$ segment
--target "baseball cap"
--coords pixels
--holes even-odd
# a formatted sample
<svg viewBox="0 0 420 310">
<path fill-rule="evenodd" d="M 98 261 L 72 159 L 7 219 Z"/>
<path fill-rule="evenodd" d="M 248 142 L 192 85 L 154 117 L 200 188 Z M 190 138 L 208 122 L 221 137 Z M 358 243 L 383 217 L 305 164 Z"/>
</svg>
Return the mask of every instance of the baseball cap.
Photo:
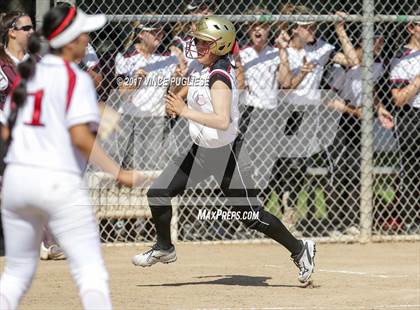
<svg viewBox="0 0 420 310">
<path fill-rule="evenodd" d="M 49 43 L 52 48 L 59 48 L 69 43 L 75 39 L 81 34 L 91 32 L 99 29 L 103 27 L 106 23 L 106 16 L 103 14 L 93 15 L 89 15 L 85 13 L 81 10 L 71 6 L 67 14 L 67 15 L 57 28 L 49 35 L 47 39 Z"/>
<path fill-rule="evenodd" d="M 302 26 L 315 24 L 315 22 L 313 21 L 297 21 L 296 24 L 298 25 L 302 25 Z"/>
<path fill-rule="evenodd" d="M 161 29 L 163 28 L 164 24 L 160 22 L 155 22 L 157 23 L 153 23 L 139 24 L 140 25 L 136 26 L 136 29 L 143 31 L 152 31 L 156 30 Z"/>
<path fill-rule="evenodd" d="M 203 6 L 207 6 L 208 7 L 212 5 L 213 1 L 209 0 L 192 0 L 187 6 L 187 10 L 189 11 L 193 11 L 198 9 Z"/>
</svg>

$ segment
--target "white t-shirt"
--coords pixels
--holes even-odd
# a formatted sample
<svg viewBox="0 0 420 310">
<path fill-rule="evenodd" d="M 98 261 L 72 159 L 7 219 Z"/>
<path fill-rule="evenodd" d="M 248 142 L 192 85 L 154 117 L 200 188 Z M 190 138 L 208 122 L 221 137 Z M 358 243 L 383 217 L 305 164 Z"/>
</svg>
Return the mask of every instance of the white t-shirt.
<svg viewBox="0 0 420 310">
<path fill-rule="evenodd" d="M 53 170 L 66 171 L 79 174 L 83 172 L 85 161 L 81 162 L 80 154 L 73 146 L 69 132 L 69 128 L 76 125 L 88 123 L 97 125 L 99 121 L 99 114 L 95 89 L 93 82 L 89 75 L 83 71 L 75 64 L 70 64 L 68 69 L 62 58 L 48 54 L 36 66 L 35 76 L 27 83 L 28 96 L 26 102 L 19 110 L 15 125 L 12 132 L 12 141 L 5 162 L 9 164 L 18 164 L 42 167 Z M 10 95 L 6 101 L 5 112 L 7 118 L 11 110 Z"/>
<path fill-rule="evenodd" d="M 279 51 L 278 49 L 267 45 L 259 54 L 253 47 L 247 47 L 240 51 L 240 57 L 245 73 L 245 91 L 241 93 L 240 101 L 246 105 L 266 109 L 272 109 L 276 108 L 278 100 L 278 92 L 279 84 L 277 80 L 277 73 L 280 62 Z"/>
<path fill-rule="evenodd" d="M 1 68 L 0 66 L 0 91 L 2 91 L 6 90 L 9 84 L 7 76 L 5 74 Z"/>
<path fill-rule="evenodd" d="M 5 49 L 6 54 L 11 58 L 13 62 L 17 65 L 21 62 L 22 62 L 29 58 L 29 54 L 27 53 L 25 53 L 23 58 L 21 59 L 23 60 L 20 60 L 16 57 L 13 55 L 9 53 L 7 49 Z"/>
<path fill-rule="evenodd" d="M 320 103 L 321 94 L 320 93 L 320 84 L 324 73 L 325 65 L 331 60 L 331 55 L 335 49 L 334 46 L 318 38 L 314 44 L 307 44 L 301 51 L 290 47 L 287 49 L 290 69 L 293 75 L 295 75 L 299 73 L 304 63 L 304 59 L 306 58 L 308 62 L 316 65 L 313 72 L 307 74 L 295 90 L 288 92 L 287 99 L 290 102 L 296 105 L 311 105 Z"/>
<path fill-rule="evenodd" d="M 346 75 L 346 70 L 341 65 L 337 64 L 333 64 L 327 74 L 327 75 L 326 79 L 328 84 L 331 88 L 337 92 L 342 88 L 345 81 Z"/>
<path fill-rule="evenodd" d="M 404 49 L 400 56 L 393 59 L 391 66 L 390 79 L 392 88 L 404 88 L 414 80 L 416 76 L 420 75 L 420 51 L 416 51 L 405 48 Z M 418 93 L 412 98 L 408 104 L 409 105 L 416 108 L 420 108 L 420 92 L 416 92 Z"/>
<path fill-rule="evenodd" d="M 92 68 L 98 65 L 99 64 L 99 60 L 95 51 L 93 47 L 89 42 L 86 49 L 85 57 L 82 60 L 82 64 L 88 69 Z"/>
<path fill-rule="evenodd" d="M 132 47 L 125 55 L 119 53 L 116 57 L 116 74 L 128 77 L 134 77 L 138 69 L 143 69 L 148 73 L 146 78 L 138 89 L 132 91 L 130 95 L 130 99 L 121 106 L 120 111 L 122 113 L 129 114 L 140 117 L 161 116 L 165 116 L 165 108 L 164 97 L 170 81 L 171 76 L 175 71 L 178 60 L 175 56 L 164 56 L 153 54 L 147 59 L 141 54 L 135 51 Z"/>
<path fill-rule="evenodd" d="M 362 89 L 361 68 L 359 64 L 350 69 L 345 72 L 344 81 L 340 85 L 336 84 L 339 96 L 346 101 L 348 101 L 352 106 L 357 107 L 361 106 L 362 102 Z M 385 69 L 382 61 L 373 63 L 373 80 L 376 84 L 385 73 Z"/>
<path fill-rule="evenodd" d="M 208 148 L 216 148 L 221 147 L 233 142 L 237 136 L 239 115 L 238 104 L 238 94 L 236 86 L 235 75 L 234 70 L 231 68 L 227 59 L 221 59 L 211 68 L 205 68 L 201 67 L 201 69 L 196 68 L 190 75 L 191 82 L 189 88 L 187 100 L 188 106 L 194 110 L 206 113 L 210 113 L 214 111 L 212 103 L 209 80 L 219 75 L 226 79 L 231 86 L 231 92 L 232 96 L 231 107 L 230 123 L 227 130 L 222 130 L 211 128 L 189 120 L 189 132 L 194 142 L 200 146 Z"/>
</svg>

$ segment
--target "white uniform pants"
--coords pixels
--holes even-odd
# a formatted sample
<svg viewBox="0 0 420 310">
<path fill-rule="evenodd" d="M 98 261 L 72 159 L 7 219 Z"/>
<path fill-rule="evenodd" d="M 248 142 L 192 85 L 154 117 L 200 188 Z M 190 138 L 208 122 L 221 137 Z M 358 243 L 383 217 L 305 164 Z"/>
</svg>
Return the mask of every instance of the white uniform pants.
<svg viewBox="0 0 420 310">
<path fill-rule="evenodd" d="M 108 285 L 108 275 L 105 268 L 101 252 L 98 230 L 92 206 L 82 179 L 76 174 L 36 167 L 11 164 L 6 169 L 3 181 L 2 196 L 2 211 L 6 253 L 6 261 L 4 271 L 0 280 L 0 309 L 15 309 L 23 295 L 29 288 L 38 264 L 43 225 L 48 224 L 57 241 L 64 251 L 70 265 L 71 273 L 78 287 L 84 309 L 111 309 L 111 304 Z"/>
</svg>

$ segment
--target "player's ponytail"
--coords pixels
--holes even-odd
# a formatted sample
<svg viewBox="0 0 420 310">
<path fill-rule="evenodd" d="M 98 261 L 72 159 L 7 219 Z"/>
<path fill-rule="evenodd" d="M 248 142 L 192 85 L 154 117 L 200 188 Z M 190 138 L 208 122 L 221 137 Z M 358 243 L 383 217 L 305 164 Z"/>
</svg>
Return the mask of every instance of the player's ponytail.
<svg viewBox="0 0 420 310">
<path fill-rule="evenodd" d="M 28 44 L 28 50 L 29 56 L 27 60 L 23 62 L 18 65 L 17 69 L 19 76 L 19 82 L 13 92 L 12 100 L 18 108 L 22 106 L 26 99 L 27 94 L 26 85 L 29 80 L 33 77 L 35 73 L 36 63 L 36 55 L 40 50 L 41 45 L 40 40 L 40 36 L 35 33 L 30 38 Z"/>
<path fill-rule="evenodd" d="M 11 133 L 15 124 L 17 117 L 18 111 L 23 105 L 26 100 L 27 96 L 27 82 L 34 76 L 36 67 L 36 56 L 39 52 L 41 47 L 40 38 L 39 34 L 35 33 L 29 38 L 28 45 L 28 51 L 29 55 L 28 59 L 18 65 L 17 69 L 19 76 L 18 74 L 17 84 L 13 90 L 12 89 L 11 101 L 14 105 L 11 106 L 10 112 L 8 120 L 9 133 L 9 137 L 8 144 L 11 140 Z"/>
</svg>

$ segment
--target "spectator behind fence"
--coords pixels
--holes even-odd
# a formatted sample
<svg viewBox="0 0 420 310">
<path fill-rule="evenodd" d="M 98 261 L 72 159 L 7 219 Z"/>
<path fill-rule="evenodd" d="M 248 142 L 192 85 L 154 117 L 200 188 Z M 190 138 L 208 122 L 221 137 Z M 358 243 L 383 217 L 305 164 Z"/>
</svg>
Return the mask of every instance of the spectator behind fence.
<svg viewBox="0 0 420 310">
<path fill-rule="evenodd" d="M 290 81 L 291 75 L 289 68 L 288 58 L 285 46 L 280 44 L 279 49 L 270 45 L 271 25 L 267 22 L 255 22 L 248 25 L 248 32 L 249 40 L 251 44 L 241 49 L 239 54 L 241 63 L 244 69 L 245 76 L 244 89 L 241 95 L 240 100 L 244 107 L 239 126 L 242 134 L 245 134 L 250 120 L 251 114 L 256 115 L 260 112 L 269 110 L 271 115 L 278 104 L 278 90 L 280 86 L 288 89 Z M 270 13 L 267 10 L 256 7 L 251 10 L 248 14 L 266 15 Z"/>
<path fill-rule="evenodd" d="M 98 102 L 100 113 L 101 119 L 100 124 L 98 130 L 98 135 L 101 140 L 104 141 L 115 131 L 118 129 L 119 115 L 113 108 L 105 104 L 108 95 L 109 89 L 106 89 L 106 87 L 110 87 L 109 83 L 109 76 L 105 84 L 104 81 L 104 73 L 110 74 L 110 72 L 103 72 L 104 66 L 102 66 L 95 50 L 93 46 L 89 43 L 86 49 L 86 53 L 85 57 L 78 62 L 80 68 L 87 72 L 90 75 L 94 82 L 99 95 L 99 102 Z M 103 83 L 106 85 L 102 85 Z"/>
<path fill-rule="evenodd" d="M 1 38 L 0 47 L 0 109 L 3 111 L 5 100 L 11 89 L 14 80 L 17 75 L 16 66 L 21 62 L 27 59 L 29 56 L 26 51 L 27 49 L 28 39 L 34 29 L 30 17 L 23 12 L 15 11 L 16 12 L 2 13 L 0 21 L 0 34 Z"/>
<path fill-rule="evenodd" d="M 405 225 L 401 226 L 407 233 L 420 234 L 420 22 L 412 22 L 407 25 L 406 30 L 409 34 L 409 40 L 392 62 L 390 75 L 391 89 L 394 104 L 397 108 L 396 121 L 396 133 L 399 144 L 401 172 L 400 175 L 400 182 L 397 194 L 397 211 L 400 212 L 398 221 Z M 411 15 L 420 16 L 420 7 Z"/>
<path fill-rule="evenodd" d="M 307 169 L 307 160 L 311 143 L 311 137 L 315 131 L 315 120 L 316 110 L 321 101 L 320 85 L 326 64 L 334 57 L 334 46 L 316 37 L 317 24 L 308 20 L 303 22 L 284 22 L 280 24 L 279 31 L 287 32 L 290 39 L 287 48 L 288 59 L 292 77 L 288 88 L 294 89 L 281 98 L 281 104 L 293 108 L 285 123 L 282 136 L 290 137 L 288 144 L 279 146 L 279 157 L 272 170 L 272 176 L 269 182 L 268 186 L 281 198 L 285 192 L 289 192 L 284 217 L 285 222 L 293 226 L 296 219 L 296 208 L 299 194 L 305 183 L 305 176 Z M 314 15 L 306 6 L 297 6 L 288 4 L 281 9 L 281 15 Z M 297 139 L 297 134 L 301 129 L 301 124 L 305 124 L 303 135 L 305 139 Z"/>
<path fill-rule="evenodd" d="M 28 58 L 29 56 L 26 51 L 27 50 L 28 38 L 33 31 L 33 27 L 31 19 L 26 13 L 19 11 L 13 11 L 15 12 L 3 13 L 0 16 L 0 117 L 3 118 L 3 110 L 6 99 L 11 90 L 13 82 L 17 74 L 17 65 Z M 5 165 L 3 159 L 7 151 L 7 147 L 1 138 L 0 141 L 0 187 Z M 0 253 L 3 253 L 3 233 L 1 217 L 0 215 Z"/>
<path fill-rule="evenodd" d="M 240 103 L 241 117 L 239 123 L 239 130 L 249 147 L 250 155 L 256 169 L 255 174 L 260 176 L 260 172 L 270 170 L 277 157 L 276 149 L 278 142 L 277 132 L 281 118 L 278 108 L 279 87 L 289 88 L 292 75 L 290 71 L 288 57 L 286 49 L 289 38 L 286 33 L 282 33 L 276 41 L 278 48 L 270 44 L 272 26 L 267 22 L 254 22 L 247 25 L 247 32 L 250 44 L 239 51 L 240 61 L 244 70 L 245 86 L 240 96 Z M 270 14 L 267 10 L 257 7 L 253 7 L 248 14 L 265 15 Z M 262 198 L 267 201 L 271 192 L 271 188 L 266 188 Z"/>
<path fill-rule="evenodd" d="M 343 233 L 354 235 L 359 235 L 360 201 L 361 148 L 362 144 L 361 138 L 362 94 L 361 66 L 363 54 L 360 38 L 355 38 L 355 47 L 347 35 L 344 22 L 338 22 L 336 26 L 336 32 L 344 52 L 337 54 L 336 58 L 340 60 L 340 65 L 336 64 L 330 79 L 330 86 L 337 92 L 338 97 L 328 102 L 328 107 L 342 113 L 336 135 L 333 143 L 328 150 L 332 165 L 332 174 L 327 189 L 328 193 L 326 203 L 328 210 L 327 222 L 323 225 L 329 230 L 328 234 L 332 237 L 339 236 Z M 384 37 L 378 32 L 374 39 L 374 53 L 375 61 L 373 67 L 373 79 L 376 84 L 375 89 L 378 93 L 385 71 L 383 61 L 380 56 L 384 43 Z M 384 128 L 391 129 L 393 125 L 393 120 L 391 115 L 380 101 L 378 95 L 375 95 L 374 103 L 380 123 Z M 338 16 L 345 17 L 344 13 L 338 12 Z"/>
<path fill-rule="evenodd" d="M 108 137 L 117 127 L 119 116 L 111 107 L 104 105 L 109 91 L 106 87 L 109 87 L 109 83 L 102 84 L 104 79 L 103 68 L 101 65 L 95 49 L 91 43 L 88 43 L 86 49 L 85 56 L 81 59 L 76 60 L 80 68 L 85 71 L 90 75 L 94 82 L 99 95 L 99 107 L 101 115 L 101 119 L 100 126 L 98 130 L 98 134 L 101 140 L 106 140 Z M 56 7 L 72 7 L 72 3 L 60 1 L 56 3 Z M 110 77 L 106 75 L 108 83 Z"/>
<path fill-rule="evenodd" d="M 121 115 L 120 118 L 119 131 L 115 134 L 114 155 L 122 167 L 131 167 L 142 170 L 160 170 L 164 168 L 169 154 L 164 142 L 165 120 L 165 111 L 164 96 L 169 86 L 170 80 L 180 62 L 176 56 L 160 55 L 155 52 L 162 43 L 164 25 L 159 23 L 152 23 L 142 24 L 136 21 L 132 23 L 132 31 L 125 46 L 125 52 L 116 54 L 115 63 L 115 68 L 121 103 L 118 111 Z M 117 239 L 126 238 L 127 232 L 125 221 L 121 220 L 117 222 L 119 229 L 117 233 Z"/>
<path fill-rule="evenodd" d="M 177 56 L 163 56 L 155 53 L 162 41 L 163 35 L 163 26 L 159 24 L 141 24 L 134 21 L 132 33 L 127 44 L 125 52 L 117 54 L 115 62 L 117 78 L 122 101 L 119 111 L 122 115 L 120 124 L 121 130 L 117 140 L 117 155 L 119 160 L 124 167 L 134 167 L 138 169 L 155 170 L 162 169 L 165 161 L 162 155 L 164 153 L 162 137 L 164 126 L 164 97 L 171 76 L 176 68 L 178 61 Z"/>
</svg>

